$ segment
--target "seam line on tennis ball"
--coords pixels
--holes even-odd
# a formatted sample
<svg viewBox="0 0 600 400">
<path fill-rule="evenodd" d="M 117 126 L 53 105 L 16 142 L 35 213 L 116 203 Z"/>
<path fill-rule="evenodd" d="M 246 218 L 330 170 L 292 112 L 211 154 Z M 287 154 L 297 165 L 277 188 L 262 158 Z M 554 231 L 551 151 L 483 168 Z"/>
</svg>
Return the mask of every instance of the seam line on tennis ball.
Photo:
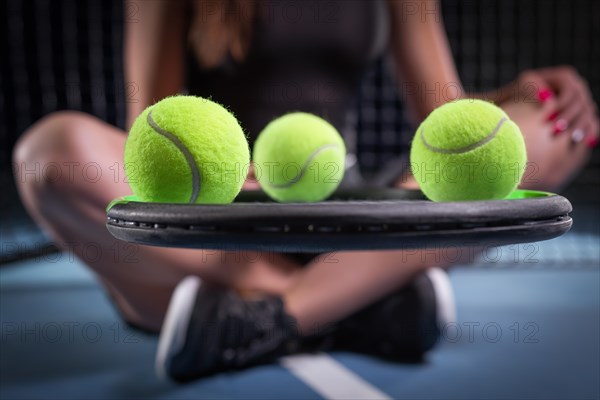
<svg viewBox="0 0 600 400">
<path fill-rule="evenodd" d="M 147 121 L 152 128 L 152 129 L 169 140 L 182 152 L 191 171 L 192 175 L 192 193 L 188 202 L 191 204 L 195 203 L 198 197 L 200 189 L 200 175 L 198 167 L 191 153 L 179 139 L 173 134 L 160 127 L 151 116 L 152 111 L 150 111 L 147 117 Z"/>
<path fill-rule="evenodd" d="M 492 140 L 496 135 L 502 126 L 508 119 L 507 117 L 502 117 L 492 132 L 481 140 L 464 147 L 456 149 L 445 149 L 436 147 L 427 142 L 424 135 L 424 127 L 421 128 L 421 139 L 426 148 L 434 152 L 445 154 L 459 154 L 468 152 L 473 150 L 486 144 Z"/>
<path fill-rule="evenodd" d="M 268 182 L 268 185 L 272 187 L 272 188 L 281 189 L 289 188 L 302 179 L 306 172 L 310 164 L 314 158 L 322 152 L 326 150 L 334 148 L 338 150 L 340 146 L 336 144 L 326 144 L 316 149 L 308 158 L 305 162 L 300 171 L 298 175 L 288 182 L 279 184 Z"/>
</svg>

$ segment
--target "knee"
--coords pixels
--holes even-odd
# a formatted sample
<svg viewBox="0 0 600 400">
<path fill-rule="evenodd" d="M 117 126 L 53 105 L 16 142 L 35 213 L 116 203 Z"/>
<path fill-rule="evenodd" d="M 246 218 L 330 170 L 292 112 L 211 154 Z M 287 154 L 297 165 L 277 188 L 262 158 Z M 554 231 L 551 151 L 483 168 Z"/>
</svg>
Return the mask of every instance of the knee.
<svg viewBox="0 0 600 400">
<path fill-rule="evenodd" d="M 24 132 L 15 145 L 12 156 L 14 178 L 18 187 L 22 194 L 29 198 L 41 195 L 51 194 L 53 190 L 68 183 L 68 167 L 77 161 L 76 138 L 86 120 L 91 117 L 79 112 L 69 111 L 64 111 L 51 114 L 41 119 Z"/>
</svg>

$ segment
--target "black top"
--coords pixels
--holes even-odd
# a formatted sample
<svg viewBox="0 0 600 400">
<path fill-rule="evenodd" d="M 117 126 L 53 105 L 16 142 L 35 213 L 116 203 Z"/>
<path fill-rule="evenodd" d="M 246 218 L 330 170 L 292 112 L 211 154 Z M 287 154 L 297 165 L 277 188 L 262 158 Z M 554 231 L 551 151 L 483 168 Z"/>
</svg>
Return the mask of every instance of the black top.
<svg viewBox="0 0 600 400">
<path fill-rule="evenodd" d="M 388 43 L 389 25 L 387 6 L 383 0 L 273 1 L 266 1 L 264 12 L 257 13 L 249 53 L 241 64 L 229 59 L 216 69 L 201 71 L 194 56 L 190 52 L 188 74 L 188 87 L 190 94 L 208 97 L 228 107 L 239 119 L 242 126 L 252 142 L 269 121 L 287 112 L 302 111 L 314 113 L 323 117 L 343 132 L 346 112 L 359 86 L 363 73 L 377 57 L 381 55 Z"/>
</svg>

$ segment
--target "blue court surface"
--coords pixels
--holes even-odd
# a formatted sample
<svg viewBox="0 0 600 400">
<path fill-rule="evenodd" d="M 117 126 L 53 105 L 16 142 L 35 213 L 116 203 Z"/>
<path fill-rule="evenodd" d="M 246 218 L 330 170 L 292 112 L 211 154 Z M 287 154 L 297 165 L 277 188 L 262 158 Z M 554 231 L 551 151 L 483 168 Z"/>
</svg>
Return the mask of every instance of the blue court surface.
<svg viewBox="0 0 600 400">
<path fill-rule="evenodd" d="M 458 305 L 458 323 L 447 326 L 441 341 L 422 364 L 396 364 L 350 353 L 319 354 L 289 357 L 274 365 L 262 366 L 239 372 L 220 375 L 185 385 L 158 382 L 153 373 L 153 358 L 157 342 L 155 337 L 130 331 L 120 320 L 92 275 L 77 261 L 62 253 L 0 266 L 0 398 L 143 398 L 308 398 L 509 399 L 595 399 L 600 397 L 600 289 L 598 220 L 583 219 L 578 229 L 577 218 L 575 228 L 563 237 L 546 242 L 490 250 L 484 258 L 469 266 L 455 267 L 450 273 Z"/>
</svg>

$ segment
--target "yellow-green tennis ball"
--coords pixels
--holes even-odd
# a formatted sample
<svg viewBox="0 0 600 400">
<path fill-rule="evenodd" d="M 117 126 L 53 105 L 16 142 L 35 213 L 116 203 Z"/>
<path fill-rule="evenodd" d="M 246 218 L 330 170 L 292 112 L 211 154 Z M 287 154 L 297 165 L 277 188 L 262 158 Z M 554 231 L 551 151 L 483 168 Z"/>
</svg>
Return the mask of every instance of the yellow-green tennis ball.
<svg viewBox="0 0 600 400">
<path fill-rule="evenodd" d="M 240 191 L 249 165 L 249 150 L 246 138 L 236 118 L 222 106 L 210 100 L 192 96 L 175 96 L 164 99 L 145 109 L 136 119 L 131 129 L 125 145 L 125 169 L 132 192 L 142 201 L 173 203 L 230 203 Z"/>
<path fill-rule="evenodd" d="M 445 104 L 433 111 L 420 125 L 413 140 L 410 154 L 413 173 L 424 194 L 433 201 L 451 201 L 503 199 L 516 188 L 520 181 L 526 165 L 526 152 L 524 140 L 519 128 L 506 114 L 503 110 L 489 102 L 470 99 L 465 99 Z"/>
<path fill-rule="evenodd" d="M 328 122 L 313 114 L 298 112 L 279 117 L 268 124 L 259 135 L 254 145 L 253 154 L 256 176 L 263 190 L 273 199 L 280 202 L 314 202 L 324 200 L 337 188 L 343 177 L 346 151 L 344 141 L 336 129 Z"/>
</svg>

